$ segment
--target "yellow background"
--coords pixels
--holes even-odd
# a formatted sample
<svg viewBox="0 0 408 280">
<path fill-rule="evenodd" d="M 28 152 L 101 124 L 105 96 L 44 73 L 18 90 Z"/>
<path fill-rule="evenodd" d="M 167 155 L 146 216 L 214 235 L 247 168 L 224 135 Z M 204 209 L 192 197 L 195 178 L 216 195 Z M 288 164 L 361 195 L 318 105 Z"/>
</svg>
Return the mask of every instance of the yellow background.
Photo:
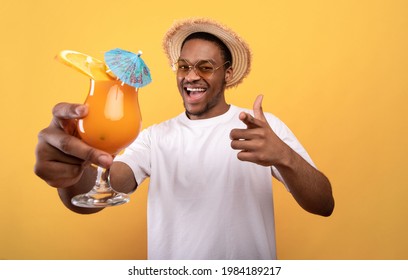
<svg viewBox="0 0 408 280">
<path fill-rule="evenodd" d="M 276 213 L 278 258 L 283 259 L 408 259 L 408 176 L 406 160 L 408 156 L 407 104 L 408 98 L 408 2 L 403 0 L 289 1 L 218 1 L 143 1 L 29 0 L 23 1 L 3 1 L 0 10 L 0 70 L 1 142 L 2 152 L 0 174 L 1 195 L 0 228 L 0 259 L 146 259 L 146 202 L 147 184 L 143 184 L 127 205 L 108 209 L 96 215 L 82 216 L 65 210 L 55 191 L 33 174 L 34 154 L 38 131 L 49 124 L 53 105 L 61 101 L 82 103 L 87 93 L 88 81 L 86 77 L 54 60 L 54 55 L 64 49 L 73 49 L 101 58 L 104 51 L 118 47 L 132 51 L 143 50 L 145 60 L 152 71 L 153 83 L 139 91 L 144 127 L 177 115 L 183 109 L 175 84 L 175 79 L 161 48 L 162 36 L 175 19 L 193 16 L 208 16 L 225 23 L 243 36 L 251 46 L 254 54 L 252 72 L 241 86 L 227 92 L 228 102 L 250 108 L 257 94 L 264 93 L 264 110 L 274 113 L 294 131 L 319 167 L 331 180 L 336 201 L 335 211 L 329 219 L 307 214 L 298 206 L 280 183 L 276 183 L 274 189 Z"/>
</svg>

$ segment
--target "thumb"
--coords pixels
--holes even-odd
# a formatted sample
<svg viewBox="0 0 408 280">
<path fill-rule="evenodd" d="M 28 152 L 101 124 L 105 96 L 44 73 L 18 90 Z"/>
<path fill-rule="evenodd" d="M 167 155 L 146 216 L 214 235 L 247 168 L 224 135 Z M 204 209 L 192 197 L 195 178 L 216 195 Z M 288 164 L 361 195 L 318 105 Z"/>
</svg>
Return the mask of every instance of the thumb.
<svg viewBox="0 0 408 280">
<path fill-rule="evenodd" d="M 253 109 L 254 113 L 254 117 L 257 119 L 261 120 L 266 121 L 266 119 L 264 115 L 262 107 L 263 95 L 258 95 L 254 102 Z"/>
</svg>

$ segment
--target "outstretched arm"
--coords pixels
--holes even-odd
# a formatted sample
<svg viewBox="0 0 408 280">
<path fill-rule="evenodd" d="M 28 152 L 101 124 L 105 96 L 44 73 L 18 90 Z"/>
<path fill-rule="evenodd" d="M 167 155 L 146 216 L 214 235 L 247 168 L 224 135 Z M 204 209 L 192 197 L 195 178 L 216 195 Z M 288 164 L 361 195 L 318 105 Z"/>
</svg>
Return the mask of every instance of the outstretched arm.
<svg viewBox="0 0 408 280">
<path fill-rule="evenodd" d="M 244 112 L 240 114 L 241 121 L 245 123 L 247 127 L 246 129 L 236 129 L 232 130 L 230 136 L 232 141 L 230 146 L 234 149 L 239 150 L 238 157 L 240 160 L 247 161 L 266 166 L 275 166 L 283 178 L 286 185 L 295 199 L 302 208 L 309 212 L 324 216 L 330 216 L 334 208 L 334 200 L 330 183 L 326 176 L 311 165 L 279 138 L 270 127 L 264 115 L 262 108 L 262 102 L 263 96 L 259 95 L 254 103 L 254 116 Z"/>
</svg>

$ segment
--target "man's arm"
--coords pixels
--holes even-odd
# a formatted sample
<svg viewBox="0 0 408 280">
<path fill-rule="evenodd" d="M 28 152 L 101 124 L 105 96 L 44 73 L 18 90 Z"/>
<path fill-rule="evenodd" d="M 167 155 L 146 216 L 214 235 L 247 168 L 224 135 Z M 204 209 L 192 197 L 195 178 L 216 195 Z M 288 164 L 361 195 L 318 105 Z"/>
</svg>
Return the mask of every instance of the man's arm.
<svg viewBox="0 0 408 280">
<path fill-rule="evenodd" d="M 234 149 L 239 150 L 238 157 L 240 160 L 253 162 L 265 166 L 275 166 L 283 178 L 286 185 L 299 205 L 308 212 L 324 216 L 330 216 L 334 208 L 334 197 L 333 199 L 331 184 L 325 175 L 312 166 L 278 137 L 273 131 L 269 125 L 263 113 L 262 106 L 262 96 L 258 96 L 254 104 L 254 117 L 247 113 L 240 113 L 240 119 L 247 125 L 247 129 L 236 129 L 232 130 L 230 136 L 232 141 L 230 146 Z"/>
</svg>

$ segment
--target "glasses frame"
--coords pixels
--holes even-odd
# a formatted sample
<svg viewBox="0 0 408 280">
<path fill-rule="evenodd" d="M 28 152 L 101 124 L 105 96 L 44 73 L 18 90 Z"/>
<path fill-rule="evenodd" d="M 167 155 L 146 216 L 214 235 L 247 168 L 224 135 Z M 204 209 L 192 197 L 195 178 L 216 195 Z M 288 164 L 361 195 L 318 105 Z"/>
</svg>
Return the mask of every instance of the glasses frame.
<svg viewBox="0 0 408 280">
<path fill-rule="evenodd" d="M 212 77 L 217 70 L 224 66 L 228 63 L 232 63 L 229 61 L 224 62 L 221 66 L 215 67 L 213 63 L 209 60 L 201 60 L 197 61 L 193 66 L 188 60 L 184 59 L 180 59 L 172 65 L 173 69 L 176 73 L 178 76 L 185 77 L 192 71 L 190 70 L 194 70 L 195 74 L 204 79 L 207 79 Z M 208 76 L 204 74 L 204 76 L 200 70 L 199 69 L 198 71 L 196 66 L 200 63 L 204 63 L 202 62 L 212 64 L 213 68 L 212 72 Z M 188 70 L 180 70 L 179 66 L 178 65 L 180 61 L 182 61 L 186 63 L 188 67 Z M 181 75 L 179 74 L 182 73 Z"/>
</svg>

